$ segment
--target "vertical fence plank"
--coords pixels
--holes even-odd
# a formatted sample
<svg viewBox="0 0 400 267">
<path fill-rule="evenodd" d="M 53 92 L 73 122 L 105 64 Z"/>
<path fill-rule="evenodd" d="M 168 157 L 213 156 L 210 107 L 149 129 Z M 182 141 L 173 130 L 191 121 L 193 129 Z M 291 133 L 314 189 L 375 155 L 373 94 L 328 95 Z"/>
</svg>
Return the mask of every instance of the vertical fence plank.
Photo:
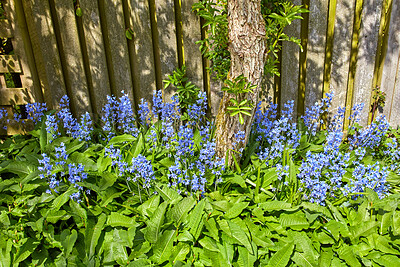
<svg viewBox="0 0 400 267">
<path fill-rule="evenodd" d="M 58 24 L 60 28 L 60 33 L 62 46 L 61 52 L 65 58 L 64 75 L 68 93 L 71 100 L 71 107 L 75 115 L 79 116 L 86 112 L 92 112 L 88 87 L 83 64 L 83 59 L 77 27 L 73 3 L 69 0 L 60 0 L 55 2 L 55 8 L 57 16 Z"/>
<path fill-rule="evenodd" d="M 388 45 L 386 53 L 382 75 L 381 88 L 382 92 L 386 93 L 386 101 L 383 113 L 392 125 L 392 126 L 396 126 L 400 124 L 400 114 L 398 108 L 396 113 L 396 106 L 400 101 L 400 89 L 398 79 L 399 56 L 400 54 L 400 3 L 397 1 L 392 1 L 392 9 L 390 17 L 390 21 L 388 37 Z"/>
<path fill-rule="evenodd" d="M 184 63 L 187 68 L 187 76 L 189 80 L 203 90 L 204 90 L 203 79 L 203 71 L 202 56 L 199 47 L 199 45 L 195 42 L 201 40 L 201 32 L 200 17 L 193 12 L 192 11 L 192 5 L 198 0 L 186 0 L 182 2 L 182 31 L 183 35 L 184 57 Z"/>
<path fill-rule="evenodd" d="M 322 97 L 323 83 L 323 78 L 325 55 L 326 34 L 327 24 L 328 5 L 328 1 L 324 0 L 310 0 L 309 27 L 307 50 L 306 75 L 305 102 L 305 107 L 310 107 Z"/>
<path fill-rule="evenodd" d="M 382 4 L 382 0 L 364 0 L 363 5 L 362 16 L 357 58 L 356 69 L 354 80 L 354 88 L 353 105 L 361 103 L 365 104 L 364 108 L 360 115 L 360 125 L 367 125 L 370 107 L 370 99 L 372 87 L 375 63 L 378 41 L 378 36 L 381 12 Z"/>
<path fill-rule="evenodd" d="M 13 21 L 12 26 L 14 34 L 13 47 L 16 55 L 18 55 L 22 70 L 23 73 L 20 76 L 23 87 L 27 89 L 32 96 L 32 99 L 25 99 L 29 102 L 43 102 L 43 95 L 42 91 L 40 87 L 38 75 L 36 70 L 32 46 L 30 41 L 25 18 L 23 11 L 22 2 L 19 0 L 14 1 L 10 1 L 9 4 L 8 13 L 10 21 Z"/>
<path fill-rule="evenodd" d="M 397 67 L 396 77 L 396 81 L 393 89 L 393 93 L 392 96 L 389 122 L 391 125 L 395 127 L 400 125 L 400 64 L 398 64 Z M 400 59 L 400 54 L 399 57 Z"/>
<path fill-rule="evenodd" d="M 36 65 L 45 102 L 46 102 L 51 109 L 57 108 L 61 97 L 66 94 L 66 90 L 62 70 L 54 29 L 53 23 L 50 12 L 50 7 L 48 1 L 38 0 L 28 0 L 26 1 L 22 1 L 30 37 L 32 44 Z"/>
<path fill-rule="evenodd" d="M 108 75 L 106 58 L 100 18 L 100 14 L 97 1 L 89 0 L 80 0 L 80 4 L 82 11 L 82 20 L 84 35 L 86 42 L 87 53 L 89 61 L 90 77 L 90 82 L 92 83 L 93 91 L 91 93 L 94 103 L 92 103 L 93 112 L 97 114 L 101 114 L 101 110 L 106 102 L 106 96 L 111 94 L 110 84 Z"/>
<path fill-rule="evenodd" d="M 117 0 L 101 0 L 104 7 L 104 18 L 100 18 L 106 20 L 106 27 L 102 33 L 108 36 L 106 43 L 107 48 L 109 52 L 108 64 L 112 93 L 115 95 L 120 96 L 123 89 L 129 96 L 132 101 L 134 100 L 133 95 L 133 85 L 131 77 L 129 58 L 125 29 L 124 16 L 122 2 Z"/>
<path fill-rule="evenodd" d="M 130 12 L 131 23 L 134 34 L 133 42 L 134 42 L 135 57 L 134 58 L 137 69 L 134 74 L 136 83 L 139 88 L 135 88 L 135 95 L 136 99 L 144 98 L 148 100 L 148 101 L 152 99 L 152 94 L 156 87 L 156 79 L 154 57 L 153 51 L 152 34 L 149 5 L 148 0 L 130 0 Z"/>
<path fill-rule="evenodd" d="M 294 100 L 294 116 L 296 119 L 297 113 L 298 92 L 299 74 L 299 63 L 300 49 L 298 45 L 294 43 L 290 42 L 283 42 L 282 49 L 281 79 L 281 107 L 283 107 L 283 104 L 290 100 Z M 296 20 L 290 25 L 285 28 L 285 33 L 290 37 L 294 37 L 300 39 L 301 25 L 301 20 Z M 301 0 L 296 0 L 292 2 L 295 5 L 301 5 Z"/>
<path fill-rule="evenodd" d="M 162 79 L 166 79 L 167 75 L 171 74 L 178 66 L 178 56 L 177 47 L 176 30 L 175 21 L 174 4 L 174 0 L 157 0 L 155 4 L 156 6 L 156 15 L 158 34 L 159 38 L 159 42 L 158 46 L 160 51 L 161 73 Z M 168 100 L 174 92 L 170 89 L 163 94 Z"/>
<path fill-rule="evenodd" d="M 353 26 L 355 2 L 354 0 L 337 0 L 335 24 L 334 33 L 332 53 L 331 73 L 330 84 L 330 90 L 334 92 L 334 97 L 332 103 L 333 110 L 339 107 L 344 107 L 346 104 L 346 96 L 348 80 L 349 66 L 351 47 L 352 32 Z"/>
</svg>

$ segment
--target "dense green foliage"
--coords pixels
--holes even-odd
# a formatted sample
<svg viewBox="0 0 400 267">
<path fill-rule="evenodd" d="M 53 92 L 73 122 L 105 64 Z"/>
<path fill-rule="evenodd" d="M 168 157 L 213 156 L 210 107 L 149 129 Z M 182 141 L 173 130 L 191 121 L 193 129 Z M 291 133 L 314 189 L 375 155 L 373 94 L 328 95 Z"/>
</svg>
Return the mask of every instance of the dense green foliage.
<svg viewBox="0 0 400 267">
<path fill-rule="evenodd" d="M 357 149 L 351 152 L 343 179 L 343 192 L 337 192 L 333 186 L 326 195 L 313 196 L 312 190 L 318 191 L 320 185 L 329 182 L 330 164 L 321 170 L 321 179 L 310 192 L 307 186 L 308 180 L 301 175 L 309 158 L 326 154 L 325 148 L 331 146 L 330 134 L 341 132 L 325 130 L 319 125 L 315 135 L 301 123 L 299 144 L 295 149 L 288 140 L 297 136 L 283 130 L 295 130 L 284 123 L 285 115 L 273 122 L 264 118 L 260 125 L 272 122 L 271 133 L 281 129 L 281 140 L 266 138 L 262 128 L 254 126 L 250 144 L 245 151 L 242 162 L 237 162 L 234 170 L 224 169 L 212 155 L 212 136 L 205 134 L 201 125 L 209 125 L 194 114 L 193 104 L 187 107 L 185 123 L 181 122 L 176 138 L 167 142 L 161 137 L 168 135 L 165 126 L 168 121 L 164 116 L 172 107 L 161 103 L 157 92 L 153 101 L 153 111 L 157 114 L 157 106 L 162 107 L 158 120 L 141 117 L 139 129 L 128 119 L 104 123 L 103 129 L 90 129 L 90 122 L 83 116 L 80 122 L 71 120 L 67 106 L 60 111 L 46 112 L 34 130 L 27 135 L 16 135 L 0 142 L 0 266 L 22 265 L 53 266 L 342 266 L 396 266 L 400 264 L 400 223 L 398 162 L 395 158 L 399 132 L 392 129 L 383 129 L 385 136 L 376 140 L 380 132 L 370 130 L 383 128 L 384 121 L 364 130 L 355 123 L 350 136 L 336 151 L 350 151 L 352 142 L 363 149 L 355 140 L 362 140 L 366 155 L 362 156 Z M 384 166 L 392 166 L 392 171 L 380 172 L 388 174 L 386 181 L 377 187 L 380 177 L 369 187 L 369 179 L 362 188 L 350 186 L 358 174 L 354 163 L 359 157 L 358 166 L 371 166 L 375 161 Z M 131 109 L 122 98 L 110 98 L 103 119 L 113 117 L 116 106 L 128 113 Z M 173 183 L 179 161 L 191 180 Z M 274 147 L 277 142 L 286 149 L 275 157 L 259 149 Z M 201 172 L 203 159 L 207 167 L 214 160 L 210 168 Z M 142 101 L 140 114 L 146 114 L 146 105 Z M 364 172 L 364 178 L 377 173 L 372 167 L 372 173 Z M 178 137 L 193 129 L 193 135 Z M 58 125 L 53 123 L 53 117 L 61 120 Z M 197 103 L 205 103 L 200 94 Z M 203 185 L 196 177 L 205 177 Z M 182 145 L 191 140 L 192 144 Z"/>
</svg>

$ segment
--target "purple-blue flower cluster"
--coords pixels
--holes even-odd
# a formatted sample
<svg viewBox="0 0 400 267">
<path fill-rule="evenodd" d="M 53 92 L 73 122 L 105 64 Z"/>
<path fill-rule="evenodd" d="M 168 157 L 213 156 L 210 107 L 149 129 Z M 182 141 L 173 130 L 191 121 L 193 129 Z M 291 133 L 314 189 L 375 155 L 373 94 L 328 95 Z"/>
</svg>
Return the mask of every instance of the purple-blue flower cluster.
<svg viewBox="0 0 400 267">
<path fill-rule="evenodd" d="M 127 94 L 122 91 L 122 96 L 118 99 L 114 96 L 107 96 L 107 102 L 103 108 L 102 111 L 103 114 L 101 118 L 104 124 L 103 129 L 109 140 L 118 132 L 128 134 L 137 137 L 139 132 L 136 126 L 135 116 L 131 102 Z"/>
<path fill-rule="evenodd" d="M 42 155 L 42 159 L 39 160 L 39 165 L 38 170 L 40 171 L 39 178 L 47 180 L 50 188 L 46 193 L 58 192 L 60 186 L 62 186 L 67 181 L 68 181 L 67 185 L 71 185 L 78 190 L 78 191 L 71 194 L 70 198 L 78 202 L 80 202 L 81 191 L 83 191 L 83 187 L 79 183 L 86 179 L 88 175 L 84 170 L 84 165 L 81 164 L 71 163 L 68 162 L 68 156 L 65 144 L 62 141 L 59 146 L 55 146 L 54 150 L 54 159 L 52 159 L 44 153 Z"/>
</svg>

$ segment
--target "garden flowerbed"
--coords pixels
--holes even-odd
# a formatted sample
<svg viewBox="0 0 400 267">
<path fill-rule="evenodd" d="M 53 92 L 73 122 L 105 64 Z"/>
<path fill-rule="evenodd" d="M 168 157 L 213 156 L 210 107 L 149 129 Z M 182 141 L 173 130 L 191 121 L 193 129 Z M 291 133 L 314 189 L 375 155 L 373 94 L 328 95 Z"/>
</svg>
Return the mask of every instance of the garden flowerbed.
<svg viewBox="0 0 400 267">
<path fill-rule="evenodd" d="M 145 101 L 140 102 L 137 119 L 127 95 L 109 98 L 103 110 L 101 124 L 97 125 L 87 113 L 76 119 L 71 114 L 67 97 L 62 98 L 59 111 L 47 111 L 44 104 L 28 104 L 27 117 L 36 123 L 35 129 L 27 134 L 7 137 L 0 145 L 0 265 L 71 266 L 341 266 L 400 266 L 400 222 L 399 197 L 400 169 L 399 130 L 392 129 L 382 116 L 364 129 L 357 124 L 357 115 L 362 107 L 355 106 L 346 136 L 343 131 L 344 110 L 339 109 L 336 115 L 326 117 L 332 98 L 331 94 L 312 107 L 297 121 L 292 118 L 293 102 L 286 103 L 280 115 L 272 103 L 265 110 L 258 106 L 248 144 L 243 151 L 230 150 L 235 160 L 234 166 L 228 166 L 223 159 L 217 157 L 213 123 L 206 118 L 206 96 L 200 92 L 191 104 L 183 105 L 177 96 L 169 103 L 163 103 L 160 92 L 155 92 L 151 106 Z M 235 142 L 244 142 L 244 132 L 236 132 Z M 1 111 L 0 123 L 7 120 L 6 113 Z"/>
</svg>

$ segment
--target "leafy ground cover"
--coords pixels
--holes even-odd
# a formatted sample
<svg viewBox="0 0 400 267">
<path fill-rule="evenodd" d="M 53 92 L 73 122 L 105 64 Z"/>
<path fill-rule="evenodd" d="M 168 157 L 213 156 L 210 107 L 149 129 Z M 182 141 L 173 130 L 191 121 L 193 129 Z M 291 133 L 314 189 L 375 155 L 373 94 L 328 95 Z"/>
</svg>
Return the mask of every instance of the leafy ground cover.
<svg viewBox="0 0 400 267">
<path fill-rule="evenodd" d="M 357 115 L 362 107 L 357 105 L 353 110 L 350 127 L 345 135 L 342 128 L 344 110 L 339 108 L 335 116 L 326 116 L 333 96 L 329 95 L 312 107 L 297 121 L 292 118 L 293 102 L 288 102 L 279 115 L 273 103 L 265 109 L 258 106 L 249 143 L 244 151 L 230 151 L 235 157 L 235 166 L 231 167 L 215 156 L 213 125 L 206 117 L 206 96 L 195 89 L 196 97 L 187 98 L 175 96 L 170 103 L 163 103 L 160 92 L 155 92 L 151 106 L 142 99 L 137 118 L 127 95 L 109 98 L 103 110 L 101 124 L 96 124 L 87 113 L 77 119 L 71 114 L 67 97 L 62 98 L 59 111 L 47 111 L 45 104 L 27 104 L 25 116 L 36 123 L 36 128 L 28 134 L 9 137 L 0 142 L 0 266 L 22 265 L 54 266 L 302 266 L 400 266 L 400 231 L 399 190 L 400 174 L 399 130 L 392 129 L 384 118 L 380 117 L 368 127 L 362 128 L 357 123 Z M 0 112 L 0 123 L 9 120 L 5 111 Z M 233 139 L 243 143 L 243 133 L 237 132 Z M 17 114 L 14 119 L 20 120 L 25 114 Z"/>
</svg>

